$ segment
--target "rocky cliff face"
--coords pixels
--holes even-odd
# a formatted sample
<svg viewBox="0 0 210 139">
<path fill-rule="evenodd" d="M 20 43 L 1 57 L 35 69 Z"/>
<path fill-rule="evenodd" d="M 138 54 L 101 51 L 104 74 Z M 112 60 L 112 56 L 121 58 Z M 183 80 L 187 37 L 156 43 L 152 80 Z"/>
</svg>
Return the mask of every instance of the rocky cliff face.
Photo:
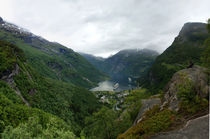
<svg viewBox="0 0 210 139">
<path fill-rule="evenodd" d="M 15 76 L 19 74 L 19 69 L 20 71 L 18 64 L 15 64 L 14 68 L 15 69 L 10 72 L 7 72 L 9 73 L 3 75 L 0 79 L 1 80 L 5 81 L 12 89 L 14 89 L 15 92 L 27 106 L 30 106 L 30 104 L 22 95 L 18 87 L 19 86 L 16 86 L 14 79 Z"/>
<path fill-rule="evenodd" d="M 193 35 L 193 33 L 197 32 L 198 33 L 207 34 L 208 32 L 206 28 L 206 24 L 204 23 L 186 23 L 182 28 L 179 34 L 179 37 L 183 39 L 183 41 L 189 41 L 187 40 L 192 39 Z"/>
<path fill-rule="evenodd" d="M 202 99 L 203 98 L 208 98 L 210 91 L 210 84 L 209 80 L 210 76 L 207 72 L 207 69 L 197 66 L 193 66 L 192 68 L 184 69 L 174 74 L 171 80 L 168 84 L 165 89 L 164 102 L 165 103 L 161 106 L 163 107 L 166 105 L 168 105 L 171 110 L 175 110 L 178 111 L 179 109 L 179 104 L 181 100 L 178 98 L 177 93 L 178 92 L 180 91 L 180 85 L 187 85 L 186 81 L 190 81 L 194 92 L 190 92 L 196 94 L 192 94 L 190 95 L 195 95 Z"/>
<path fill-rule="evenodd" d="M 142 102 L 142 107 L 141 107 L 137 116 L 133 124 L 134 125 L 138 124 L 144 117 L 143 116 L 144 113 L 155 106 L 156 105 L 160 105 L 161 103 L 161 102 L 160 98 L 150 98 L 152 99 L 148 99 L 142 100 L 141 104 Z"/>
</svg>

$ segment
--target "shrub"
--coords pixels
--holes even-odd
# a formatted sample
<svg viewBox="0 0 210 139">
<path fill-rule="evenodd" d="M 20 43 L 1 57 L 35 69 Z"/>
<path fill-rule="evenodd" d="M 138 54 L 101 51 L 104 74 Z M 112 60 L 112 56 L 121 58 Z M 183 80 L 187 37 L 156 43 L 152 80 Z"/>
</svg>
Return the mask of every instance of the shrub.
<svg viewBox="0 0 210 139">
<path fill-rule="evenodd" d="M 50 119 L 49 123 L 48 123 L 46 128 L 39 124 L 39 118 L 37 117 L 33 117 L 29 118 L 28 122 L 24 123 L 22 123 L 17 127 L 15 128 L 11 126 L 8 126 L 2 134 L 2 139 L 15 139 L 13 138 L 20 139 L 25 138 L 29 139 L 36 138 L 47 138 L 49 139 L 54 138 L 67 139 L 71 139 L 75 138 L 74 134 L 73 133 L 69 131 L 65 131 L 64 129 L 60 129 L 58 124 L 54 118 Z"/>
<path fill-rule="evenodd" d="M 180 84 L 178 87 L 177 97 L 181 100 L 180 107 L 180 109 L 184 111 L 187 114 L 194 114 L 207 108 L 208 106 L 208 100 L 204 99 L 206 98 L 201 98 L 196 92 L 195 88 L 193 87 L 195 86 L 191 80 L 185 75 L 183 75 L 183 77 L 184 83 Z"/>
</svg>

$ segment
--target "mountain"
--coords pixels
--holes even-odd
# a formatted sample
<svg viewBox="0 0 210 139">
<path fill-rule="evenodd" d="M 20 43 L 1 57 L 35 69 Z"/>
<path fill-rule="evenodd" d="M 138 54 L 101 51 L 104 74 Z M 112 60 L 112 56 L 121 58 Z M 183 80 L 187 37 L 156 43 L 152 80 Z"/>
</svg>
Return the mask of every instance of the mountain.
<svg viewBox="0 0 210 139">
<path fill-rule="evenodd" d="M 4 121 L 0 123 L 0 132 L 5 129 L 5 127 L 9 125 L 13 127 L 28 120 L 30 117 L 35 118 L 38 116 L 38 118 L 42 117 L 42 111 L 52 114 L 58 119 L 62 119 L 70 127 L 70 131 L 72 131 L 79 136 L 79 134 L 84 125 L 85 116 L 89 116 L 101 106 L 95 96 L 90 92 L 84 88 L 73 85 L 73 84 L 64 82 L 41 76 L 28 62 L 23 51 L 18 47 L 10 43 L 4 41 L 0 41 L 0 59 L 1 63 L 0 68 L 0 113 L 1 111 L 0 119 Z M 42 125 L 44 122 L 48 122 L 43 120 Z"/>
<path fill-rule="evenodd" d="M 152 90 L 157 93 L 157 90 L 162 89 L 170 79 L 175 72 L 185 68 L 189 66 L 194 64 L 201 65 L 201 59 L 202 53 L 206 50 L 204 49 L 208 48 L 203 45 L 205 41 L 210 35 L 207 30 L 206 26 L 208 26 L 204 23 L 186 23 L 182 28 L 179 34 L 175 39 L 171 46 L 166 49 L 162 54 L 157 57 L 154 63 L 150 69 L 149 68 L 149 72 L 146 77 L 142 78 L 139 79 L 140 84 L 144 87 L 150 88 Z"/>
<path fill-rule="evenodd" d="M 98 69 L 102 71 L 105 71 L 101 69 L 104 69 L 100 66 L 104 66 L 105 67 L 104 63 L 105 64 L 104 62 L 106 59 L 102 57 L 97 57 L 90 54 L 86 54 L 86 53 L 79 52 L 79 54 L 83 56 L 85 58 L 93 65 Z"/>
<path fill-rule="evenodd" d="M 85 59 L 77 53 L 70 49 L 58 43 L 53 42 L 49 42 L 49 41 L 39 36 L 37 36 L 30 32 L 13 24 L 9 23 L 5 21 L 1 17 L 0 24 L 0 40 L 4 40 L 12 43 L 16 45 L 24 51 L 27 61 L 38 73 L 46 77 L 72 83 L 81 86 L 89 88 L 95 85 L 100 81 L 105 79 L 107 77 L 103 73 L 99 71 L 93 66 Z"/>
<path fill-rule="evenodd" d="M 109 65 L 108 73 L 112 78 L 113 80 L 125 82 L 128 81 L 128 78 L 131 78 L 132 80 L 140 77 L 144 75 L 147 71 L 150 66 L 151 66 L 155 59 L 158 54 L 157 52 L 150 50 L 145 49 L 141 50 L 135 49 L 130 49 L 126 50 L 123 50 L 112 56 L 107 59 L 106 59 L 105 63 L 108 65 Z"/>
<path fill-rule="evenodd" d="M 96 57 L 93 56 L 88 54 L 80 54 L 83 56 L 92 64 L 97 68 L 102 71 L 106 73 L 110 76 L 113 81 L 124 83 L 128 83 L 129 82 L 128 78 L 133 81 L 138 78 L 144 75 L 147 71 L 150 66 L 151 66 L 158 54 L 156 51 L 145 49 L 141 50 L 135 49 L 128 49 L 126 50 L 122 50 L 120 51 L 116 54 L 112 56 L 105 59 L 104 58 Z"/>
</svg>

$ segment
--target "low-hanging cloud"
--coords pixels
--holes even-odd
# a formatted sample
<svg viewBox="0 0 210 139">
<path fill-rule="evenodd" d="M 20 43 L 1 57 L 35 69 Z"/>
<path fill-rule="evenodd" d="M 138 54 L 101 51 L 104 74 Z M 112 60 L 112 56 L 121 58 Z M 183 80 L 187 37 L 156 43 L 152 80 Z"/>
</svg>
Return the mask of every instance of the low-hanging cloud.
<svg viewBox="0 0 210 139">
<path fill-rule="evenodd" d="M 210 0 L 130 0 L 0 0 L 0 15 L 6 20 L 28 29 L 34 33 L 52 41 L 56 41 L 76 51 L 78 51 L 103 56 L 107 56 L 123 49 L 137 48 L 141 49 L 144 48 L 148 48 L 156 50 L 160 52 L 164 51 L 172 42 L 175 36 L 176 36 L 185 22 L 205 22 L 210 16 L 209 10 Z"/>
</svg>

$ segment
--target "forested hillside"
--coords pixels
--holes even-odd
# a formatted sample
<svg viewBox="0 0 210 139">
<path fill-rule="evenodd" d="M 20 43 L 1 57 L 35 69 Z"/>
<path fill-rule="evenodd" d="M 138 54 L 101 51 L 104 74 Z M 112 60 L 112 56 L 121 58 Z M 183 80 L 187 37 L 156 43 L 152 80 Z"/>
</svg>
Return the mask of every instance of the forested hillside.
<svg viewBox="0 0 210 139">
<path fill-rule="evenodd" d="M 107 77 L 103 73 L 99 71 L 93 66 L 85 59 L 77 53 L 70 49 L 65 47 L 58 43 L 50 42 L 43 38 L 35 35 L 13 24 L 6 22 L 2 20 L 0 23 L 0 40 L 4 40 L 14 44 L 23 50 L 27 59 L 28 64 L 36 70 L 40 74 L 47 77 L 54 79 L 72 83 L 76 85 L 89 88 L 95 85 L 100 81 L 105 79 Z"/>
<path fill-rule="evenodd" d="M 87 90 L 83 88 L 74 86 L 73 84 L 67 83 L 60 81 L 47 78 L 40 76 L 31 66 L 27 64 L 26 58 L 23 51 L 15 45 L 2 41 L 0 41 L 0 59 L 1 63 L 0 68 L 0 74 L 1 82 L 0 87 L 1 91 L 2 99 L 5 99 L 9 101 L 14 101 L 14 103 L 19 103 L 23 105 L 25 102 L 25 105 L 43 110 L 46 112 L 53 114 L 59 117 L 65 121 L 68 126 L 71 126 L 71 130 L 78 134 L 84 125 L 84 121 L 85 117 L 90 115 L 100 107 L 100 105 L 95 96 Z M 5 108 L 2 104 L 3 113 L 3 117 L 8 118 L 4 112 Z M 17 121 L 14 118 L 15 125 L 18 125 Z M 25 108 L 30 109 L 25 106 L 20 106 Z M 21 111 L 17 111 L 17 113 L 21 114 Z M 19 123 L 24 122 L 20 119 Z M 29 115 L 26 117 L 30 117 Z M 9 124 L 7 123 L 5 126 Z M 3 97 L 6 96 L 7 98 Z"/>
</svg>

